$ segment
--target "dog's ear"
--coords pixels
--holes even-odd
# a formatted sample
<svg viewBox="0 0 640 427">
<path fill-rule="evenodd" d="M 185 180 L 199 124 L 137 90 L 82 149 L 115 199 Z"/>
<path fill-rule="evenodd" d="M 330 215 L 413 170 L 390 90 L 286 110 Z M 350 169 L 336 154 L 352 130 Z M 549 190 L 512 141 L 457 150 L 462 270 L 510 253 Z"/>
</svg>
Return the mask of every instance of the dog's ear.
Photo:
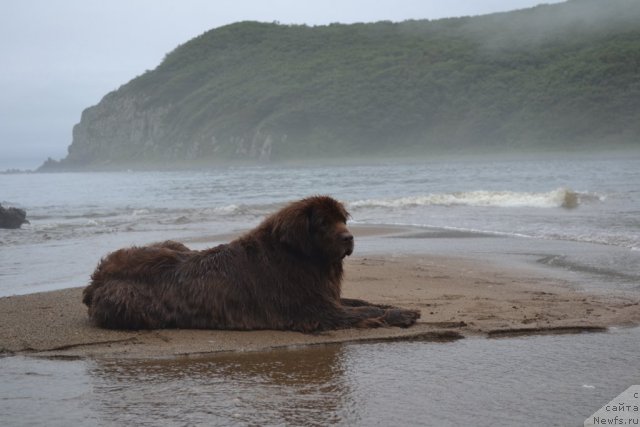
<svg viewBox="0 0 640 427">
<path fill-rule="evenodd" d="M 311 219 L 312 215 L 312 206 L 307 206 L 293 205 L 281 211 L 275 216 L 272 231 L 273 235 L 282 243 L 295 250 L 308 255 L 312 253 Z"/>
</svg>

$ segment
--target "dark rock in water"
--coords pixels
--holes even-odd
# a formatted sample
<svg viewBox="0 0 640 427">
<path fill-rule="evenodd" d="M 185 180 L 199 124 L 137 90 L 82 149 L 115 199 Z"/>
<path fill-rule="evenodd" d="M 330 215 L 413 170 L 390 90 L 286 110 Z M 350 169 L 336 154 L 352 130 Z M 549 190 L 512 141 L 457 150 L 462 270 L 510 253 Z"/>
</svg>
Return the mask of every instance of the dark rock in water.
<svg viewBox="0 0 640 427">
<path fill-rule="evenodd" d="M 0 205 L 0 228 L 16 229 L 21 227 L 21 225 L 25 223 L 30 223 L 26 218 L 26 211 L 22 209 L 16 208 L 5 208 Z"/>
</svg>

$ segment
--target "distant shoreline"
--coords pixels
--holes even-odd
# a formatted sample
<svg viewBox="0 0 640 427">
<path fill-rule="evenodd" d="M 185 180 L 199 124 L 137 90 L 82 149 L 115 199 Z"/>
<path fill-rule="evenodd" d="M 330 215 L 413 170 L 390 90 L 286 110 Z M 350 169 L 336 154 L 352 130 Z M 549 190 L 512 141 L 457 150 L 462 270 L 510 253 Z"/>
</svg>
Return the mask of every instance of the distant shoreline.
<svg viewBox="0 0 640 427">
<path fill-rule="evenodd" d="M 76 165 L 64 166 L 55 161 L 47 167 L 43 164 L 32 169 L 23 169 L 12 168 L 0 173 L 88 173 L 119 172 L 162 172 L 195 171 L 235 167 L 293 167 L 354 166 L 364 166 L 386 164 L 420 164 L 433 162 L 488 160 L 497 161 L 542 160 L 563 158 L 572 159 L 617 159 L 640 158 L 640 146 L 627 145 L 598 149 L 591 148 L 580 151 L 559 148 L 542 150 L 518 149 L 519 150 L 500 149 L 476 151 L 468 148 L 456 150 L 424 151 L 403 154 L 387 152 L 370 155 L 355 154 L 342 157 L 308 157 L 263 161 L 247 159 L 234 159 L 216 158 L 193 161 L 142 162 Z"/>
</svg>

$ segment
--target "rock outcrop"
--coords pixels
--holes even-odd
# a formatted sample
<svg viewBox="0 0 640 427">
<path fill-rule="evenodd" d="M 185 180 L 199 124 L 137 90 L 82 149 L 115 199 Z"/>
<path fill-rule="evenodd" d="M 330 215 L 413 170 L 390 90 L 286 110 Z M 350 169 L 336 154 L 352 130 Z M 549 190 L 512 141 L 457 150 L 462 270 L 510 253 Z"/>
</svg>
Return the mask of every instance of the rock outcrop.
<svg viewBox="0 0 640 427">
<path fill-rule="evenodd" d="M 22 209 L 11 207 L 5 208 L 0 204 L 0 228 L 11 229 L 18 229 L 24 224 L 30 222 L 26 218 L 26 211 Z"/>
</svg>

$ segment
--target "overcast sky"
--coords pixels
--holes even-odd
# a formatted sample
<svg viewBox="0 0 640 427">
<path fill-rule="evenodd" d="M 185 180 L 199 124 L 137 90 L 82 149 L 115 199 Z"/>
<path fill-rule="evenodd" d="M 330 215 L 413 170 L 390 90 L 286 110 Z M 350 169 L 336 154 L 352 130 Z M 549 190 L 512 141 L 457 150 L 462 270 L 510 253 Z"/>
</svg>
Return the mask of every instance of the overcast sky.
<svg viewBox="0 0 640 427">
<path fill-rule="evenodd" d="M 561 0 L 324 0 L 320 1 L 282 0 L 62 0 L 4 0 L 0 15 L 0 170 L 11 168 L 36 168 L 49 156 L 58 159 L 66 155 L 73 125 L 79 121 L 82 110 L 99 102 L 103 96 L 148 69 L 154 69 L 168 51 L 209 29 L 244 20 L 315 25 L 333 23 L 372 22 L 381 20 L 432 19 L 483 14 L 531 7 L 541 3 L 557 3 Z"/>
</svg>

